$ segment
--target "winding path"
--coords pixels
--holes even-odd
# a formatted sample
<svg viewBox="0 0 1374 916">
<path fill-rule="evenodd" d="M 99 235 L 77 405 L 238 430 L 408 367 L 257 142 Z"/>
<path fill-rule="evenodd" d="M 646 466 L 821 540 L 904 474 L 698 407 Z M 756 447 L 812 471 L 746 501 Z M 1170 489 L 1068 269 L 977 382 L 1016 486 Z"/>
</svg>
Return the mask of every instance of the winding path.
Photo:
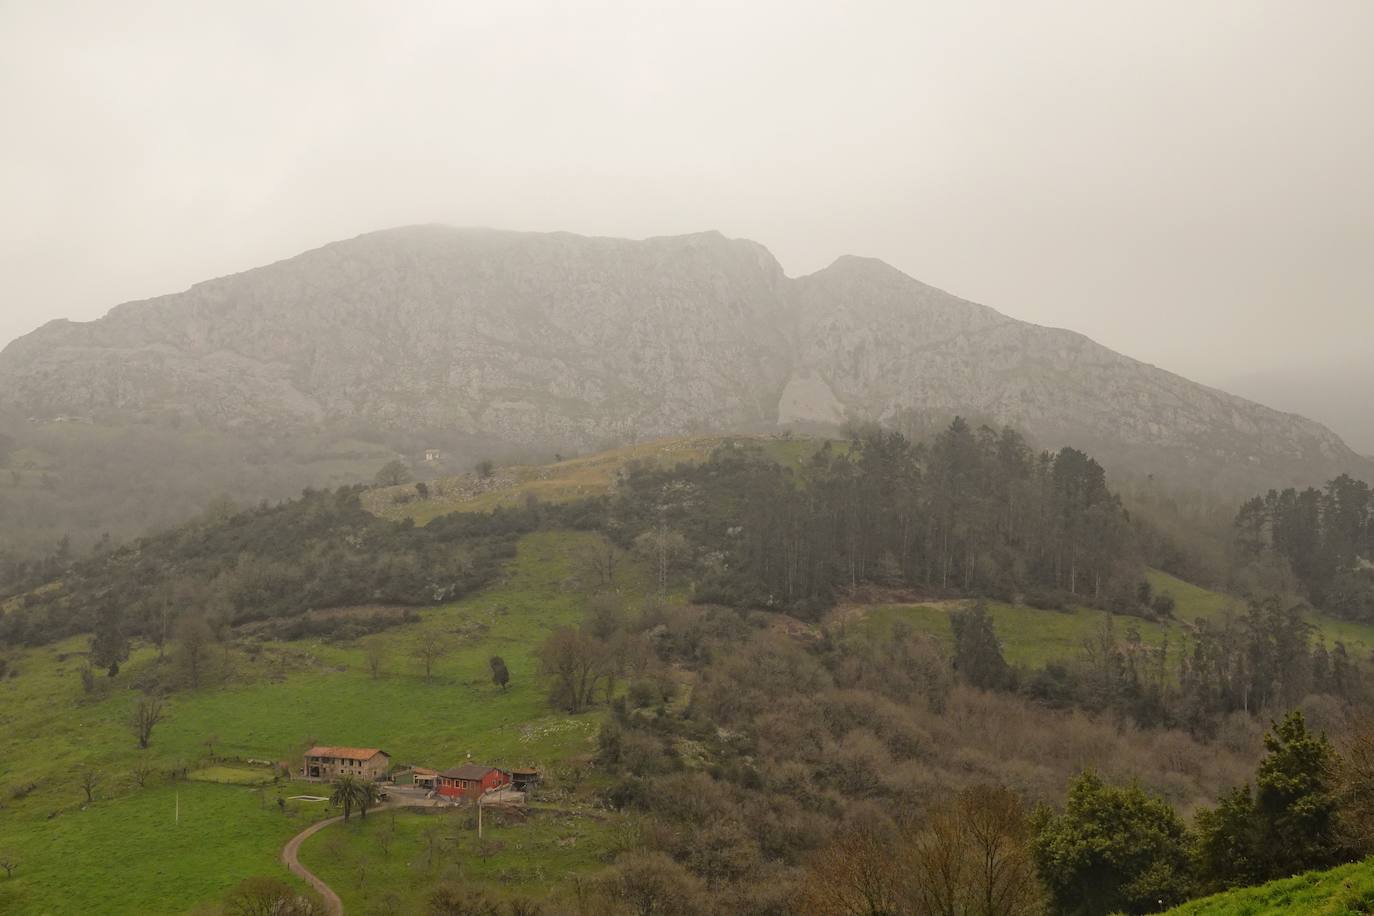
<svg viewBox="0 0 1374 916">
<path fill-rule="evenodd" d="M 295 836 L 283 847 L 280 858 L 290 871 L 310 884 L 322 897 L 330 916 L 343 916 L 344 910 L 341 898 L 322 880 L 299 862 L 298 853 L 303 842 L 330 825 L 344 821 L 341 815 L 315 822 Z M 440 803 L 432 800 L 404 796 L 368 809 L 373 813 L 394 808 L 423 807 L 439 807 Z"/>
<path fill-rule="evenodd" d="M 341 899 L 329 886 L 301 864 L 297 858 L 301 844 L 316 833 L 328 826 L 343 821 L 342 815 L 314 823 L 291 839 L 282 849 L 281 860 L 291 872 L 306 881 L 321 895 L 330 916 L 343 916 L 344 911 Z"/>
<path fill-rule="evenodd" d="M 340 815 L 314 823 L 289 840 L 283 848 L 280 858 L 292 873 L 303 879 L 321 895 L 330 916 L 343 916 L 344 910 L 342 900 L 327 884 L 299 862 L 298 853 L 303 842 L 325 828 L 342 821 L 344 816 Z M 396 808 L 425 808 L 448 807 L 442 800 L 412 795 L 404 795 L 369 809 L 373 813 Z M 522 802 L 525 796 L 519 795 Z"/>
</svg>

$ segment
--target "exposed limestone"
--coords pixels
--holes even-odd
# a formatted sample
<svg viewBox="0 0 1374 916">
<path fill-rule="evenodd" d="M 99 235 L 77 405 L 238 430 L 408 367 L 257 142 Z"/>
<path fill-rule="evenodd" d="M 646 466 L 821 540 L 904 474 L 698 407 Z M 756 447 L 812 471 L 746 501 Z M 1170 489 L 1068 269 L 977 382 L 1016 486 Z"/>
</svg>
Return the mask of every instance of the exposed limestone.
<svg viewBox="0 0 1374 916">
<path fill-rule="evenodd" d="M 397 430 L 445 429 L 524 443 L 563 443 L 580 446 L 711 429 L 754 429 L 790 421 L 891 420 L 909 409 L 933 415 L 962 412 L 1018 424 L 1046 446 L 1068 443 L 1090 448 L 1120 466 L 1243 487 L 1322 479 L 1342 470 L 1370 471 L 1339 438 L 1319 424 L 1248 402 L 1119 355 L 1075 333 L 1026 324 L 927 286 L 878 261 L 845 256 L 818 273 L 791 280 L 762 246 L 712 233 L 637 241 L 424 226 L 378 232 L 333 244 L 263 268 L 198 284 L 186 292 L 119 306 L 98 322 L 52 322 L 0 353 L 0 406 L 31 416 L 179 415 L 205 425 L 280 429 L 362 421 Z"/>
</svg>

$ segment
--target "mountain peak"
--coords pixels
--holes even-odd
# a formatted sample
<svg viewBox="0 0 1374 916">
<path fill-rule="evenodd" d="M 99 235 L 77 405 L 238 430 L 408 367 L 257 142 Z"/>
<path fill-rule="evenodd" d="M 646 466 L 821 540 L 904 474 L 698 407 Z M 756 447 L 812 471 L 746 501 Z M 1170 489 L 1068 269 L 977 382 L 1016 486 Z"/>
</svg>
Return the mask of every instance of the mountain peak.
<svg viewBox="0 0 1374 916">
<path fill-rule="evenodd" d="M 1365 465 L 1329 430 L 1147 367 L 1068 332 L 1028 325 L 920 282 L 878 259 L 846 255 L 813 274 L 789 280 L 766 247 L 714 231 L 639 240 L 427 224 L 397 227 L 342 240 L 262 268 L 199 284 L 183 293 L 122 305 L 95 323 L 52 323 L 0 353 L 0 407 L 31 416 L 105 417 L 111 422 L 155 418 L 233 429 L 353 428 L 363 423 L 402 438 L 445 436 L 523 446 L 580 448 L 702 429 L 766 429 L 782 416 L 869 419 L 902 425 L 912 416 L 976 415 L 1019 426 L 1045 446 L 1068 444 L 1092 450 L 1116 467 L 1246 489 L 1322 479 Z"/>
</svg>

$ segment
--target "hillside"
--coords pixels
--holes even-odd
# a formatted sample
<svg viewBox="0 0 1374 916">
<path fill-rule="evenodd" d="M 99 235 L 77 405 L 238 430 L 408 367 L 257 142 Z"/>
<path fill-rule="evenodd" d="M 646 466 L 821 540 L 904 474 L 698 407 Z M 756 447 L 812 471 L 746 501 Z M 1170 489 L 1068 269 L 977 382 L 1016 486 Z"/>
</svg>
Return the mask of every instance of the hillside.
<svg viewBox="0 0 1374 916">
<path fill-rule="evenodd" d="M 1283 914 L 1303 914 L 1307 916 L 1358 916 L 1374 910 L 1374 863 L 1367 861 L 1341 866 L 1330 870 L 1311 872 L 1253 887 L 1243 888 L 1194 901 L 1167 911 L 1166 916 L 1279 916 Z"/>
<path fill-rule="evenodd" d="M 374 488 L 363 494 L 363 506 L 376 515 L 395 520 L 410 519 L 421 525 L 451 512 L 483 512 L 499 507 L 515 508 L 531 500 L 560 503 L 611 493 L 619 475 L 631 467 L 645 465 L 666 468 L 707 460 L 712 450 L 728 441 L 747 443 L 783 466 L 795 466 L 822 446 L 822 440 L 792 436 L 750 437 L 697 436 L 693 437 L 669 437 L 544 464 L 516 464 L 494 467 L 487 478 L 475 472 L 441 477 L 426 483 L 427 495 L 421 496 L 413 484 Z M 833 449 L 844 451 L 846 443 L 827 440 Z"/>
<path fill-rule="evenodd" d="M 456 881 L 498 898 L 566 902 L 572 894 L 617 887 L 611 878 L 648 842 L 692 895 L 716 881 L 723 902 L 685 912 L 786 912 L 801 879 L 849 809 L 929 812 L 965 785 L 1011 785 L 1029 804 L 1060 804 L 1069 779 L 1086 767 L 1144 787 L 1187 812 L 1251 776 L 1267 708 L 1221 716 L 1216 740 L 1182 727 L 1183 648 L 1229 617 L 1233 600 L 1154 570 L 1131 569 L 1124 613 L 1091 606 L 1089 591 L 1053 610 L 1008 599 L 986 601 L 990 630 L 1015 677 L 987 690 L 958 665 L 957 620 L 976 612 L 980 570 L 969 567 L 968 589 L 933 589 L 918 557 L 896 556 L 878 539 L 851 558 L 842 520 L 857 509 L 865 536 L 880 536 L 911 495 L 898 486 L 912 457 L 897 437 L 875 434 L 851 443 L 791 437 L 669 439 L 541 466 L 509 465 L 425 484 L 312 493 L 282 505 L 219 513 L 74 565 L 59 580 L 0 605 L 0 620 L 28 643 L 0 648 L 0 725 L 9 740 L 0 765 L 0 854 L 20 853 L 14 877 L 0 880 L 0 910 L 41 914 L 75 906 L 117 913 L 175 913 L 219 901 L 243 876 L 282 874 L 275 855 L 288 838 L 328 814 L 315 786 L 291 781 L 252 761 L 294 761 L 309 744 L 383 745 L 398 762 L 443 767 L 463 761 L 542 768 L 548 783 L 528 812 L 491 818 L 479 843 L 470 812 L 395 812 L 325 829 L 302 846 L 300 859 L 338 891 L 350 912 L 420 912 L 435 889 Z M 834 604 L 802 598 L 791 609 L 774 598 L 771 536 L 785 530 L 837 533 L 814 564 L 794 546 L 795 577 L 823 585 L 836 569 L 870 570 L 857 588 L 842 582 Z M 585 704 L 569 704 L 547 650 L 557 633 L 573 633 L 596 664 Z M 1362 669 L 1374 642 L 1374 627 L 1308 614 L 1302 646 L 1343 642 Z M 132 705 L 154 690 L 164 695 L 168 716 L 142 751 L 128 727 Z M 111 609 L 131 651 L 114 676 L 94 656 Z M 1123 728 L 1130 684 L 1161 697 L 1160 715 Z M 195 670 L 194 628 L 158 629 L 166 609 L 213 623 Z M 1172 617 L 1146 620 L 1137 576 L 1175 600 Z M 1099 696 L 1091 658 L 1107 641 L 1120 684 Z M 963 441 L 953 428 L 932 446 L 932 492 L 943 493 L 940 455 Z M 1335 726 L 1340 705 L 1321 685 L 1302 702 Z M 729 851 L 729 881 L 716 858 L 698 856 L 698 835 Z M 507 689 L 491 682 L 490 657 L 500 655 L 512 678 Z M 801 521 L 811 504 L 848 509 Z M 758 510 L 791 504 L 789 524 Z M 427 673 L 423 649 L 445 650 Z M 1019 499 L 1037 499 L 1033 471 Z M 1130 660 L 1159 658 L 1146 672 Z M 167 869 L 124 863 L 175 862 Z M 662 512 L 669 493 L 684 501 Z M 1014 592 L 1037 591 L 1029 577 Z"/>
<path fill-rule="evenodd" d="M 145 506 L 188 512 L 214 491 L 249 500 L 288 495 L 328 468 L 358 480 L 395 452 L 415 458 L 435 446 L 459 469 L 483 457 L 541 459 L 686 433 L 765 431 L 784 424 L 834 428 L 845 420 L 876 420 L 909 430 L 931 428 L 957 412 L 1019 427 L 1043 448 L 1074 444 L 1116 469 L 1234 494 L 1328 479 L 1346 470 L 1370 477 L 1374 467 L 1321 425 L 1210 389 L 1108 350 L 1072 332 L 1029 325 L 919 282 L 878 261 L 848 256 L 812 275 L 790 279 L 763 246 L 710 233 L 641 241 L 421 226 L 371 233 L 156 299 L 122 304 L 92 323 L 52 322 L 0 352 L 0 428 L 19 448 L 0 447 L 0 464 L 14 473 L 1 497 L 27 519 L 26 531 L 89 527 L 131 533 L 110 492 L 131 493 L 142 524 L 166 524 Z M 266 472 L 244 475 L 246 461 Z"/>
<path fill-rule="evenodd" d="M 291 761 L 312 743 L 383 744 L 398 762 L 450 767 L 472 756 L 497 765 L 539 765 L 547 770 L 589 754 L 598 723 L 595 716 L 567 716 L 548 707 L 535 656 L 538 643 L 554 628 L 580 619 L 584 597 L 563 587 L 584 536 L 557 531 L 523 539 L 518 556 L 505 566 L 503 583 L 460 602 L 427 609 L 408 625 L 345 643 L 311 640 L 280 641 L 242 633 L 215 655 L 207 685 L 175 691 L 149 749 L 139 751 L 125 724 L 139 685 L 161 665 L 157 648 L 139 644 L 118 679 L 101 679 L 93 692 L 84 692 L 79 675 L 87 641 L 80 637 L 43 648 L 3 653 L 9 675 L 0 681 L 0 727 L 7 752 L 0 767 L 0 850 L 21 853 L 21 864 L 10 881 L 0 880 L 0 913 L 80 913 L 183 914 L 199 902 L 220 900 L 231 885 L 251 874 L 276 873 L 276 852 L 289 836 L 323 815 L 324 805 L 295 799 L 278 813 L 276 799 L 315 793 L 319 786 L 276 781 L 271 771 L 244 765 L 247 759 Z M 448 650 L 428 678 L 411 653 L 420 642 L 444 643 Z M 509 690 L 497 690 L 487 672 L 487 658 L 498 651 L 512 671 Z M 100 774 L 94 802 L 84 802 L 79 783 L 87 770 Z M 494 868 L 520 867 L 526 857 L 513 849 L 490 860 Z M 627 565 L 624 585 L 640 591 L 643 574 Z M 554 873 L 526 881 L 533 888 L 547 888 Z M 366 656 L 380 652 L 380 670 L 372 675 Z"/>
<path fill-rule="evenodd" d="M 141 639 L 117 679 L 99 677 L 93 692 L 82 689 L 85 637 L 3 653 L 9 672 L 0 682 L 0 726 L 9 738 L 0 770 L 0 850 L 23 851 L 14 878 L 0 881 L 0 909 L 17 913 L 61 912 L 69 907 L 133 914 L 178 913 L 218 899 L 244 875 L 279 873 L 275 853 L 290 835 L 325 815 L 322 804 L 295 798 L 316 793 L 317 786 L 272 781 L 271 773 L 244 761 L 290 759 L 314 742 L 383 743 L 399 762 L 445 766 L 471 757 L 502 766 L 539 764 L 549 776 L 549 791 L 531 817 L 490 822 L 491 844 L 478 845 L 462 812 L 449 816 L 446 849 L 477 854 L 460 875 L 500 894 L 548 895 L 567 890 L 567 876 L 598 874 L 636 837 L 634 820 L 606 808 L 612 773 L 592 763 L 608 706 L 571 716 L 548 705 L 547 679 L 539 674 L 538 646 L 555 627 L 580 621 L 597 599 L 583 568 L 591 534 L 553 530 L 525 535 L 492 584 L 458 601 L 424 608 L 409 621 L 376 634 L 281 640 L 249 625 L 235 629 L 215 648 L 207 684 L 170 692 L 168 717 L 145 752 L 134 744 L 125 721 L 140 689 L 180 663 L 176 644 L 163 663 L 155 646 Z M 923 779 L 1009 778 L 1034 798 L 1052 802 L 1069 774 L 1088 764 L 1125 779 L 1137 778 L 1181 804 L 1197 805 L 1243 774 L 1251 752 L 1198 744 L 1181 734 L 1128 730 L 974 691 L 954 691 L 948 717 L 930 713 L 921 701 L 908 707 L 942 737 L 916 742 Z M 405 815 L 330 829 L 304 846 L 302 858 L 337 887 L 351 911 L 367 912 L 394 894 L 412 908 L 452 869 L 442 864 L 423 867 L 426 817 Z M 786 617 L 677 605 L 662 617 L 664 667 L 653 661 L 623 689 L 633 697 L 652 684 L 692 683 L 696 677 L 676 654 L 700 645 L 703 659 L 768 636 Z M 1073 659 L 1105 615 L 995 606 L 994 615 L 1009 658 L 1019 664 Z M 617 592 L 635 617 L 651 615 L 658 601 L 653 569 L 626 552 L 617 573 Z M 1180 618 L 1219 613 L 1226 599 L 1156 574 L 1156 586 L 1178 592 Z M 683 742 L 681 759 L 666 770 L 685 778 L 707 767 L 695 742 Z M 429 679 L 414 654 L 417 646 L 439 641 L 449 648 Z M 488 680 L 487 658 L 500 653 L 513 673 L 509 690 L 498 690 Z M 841 723 L 853 692 L 836 697 L 826 719 Z M 80 781 L 91 770 L 100 775 L 93 802 L 83 800 Z M 810 646 L 808 630 L 791 621 L 789 643 Z M 844 644 L 862 652 L 864 628 L 851 626 Z M 395 851 L 379 850 L 377 834 L 395 831 Z M 676 717 L 689 709 L 690 689 L 671 705 Z M 175 862 L 170 868 L 126 867 L 123 862 Z M 666 600 L 676 603 L 686 582 L 675 582 Z M 1007 738 L 1009 716 L 1018 724 L 1015 740 Z M 1121 634 L 1135 618 L 1114 618 Z M 1350 634 L 1374 646 L 1363 627 Z M 382 660 L 377 675 L 369 670 L 374 653 Z M 887 608 L 876 604 L 868 610 L 879 620 Z M 943 641 L 947 630 L 920 627 Z M 67 866 L 72 860 L 88 864 L 75 874 Z M 1008 765 L 1007 741 L 1019 748 Z M 894 645 L 884 633 L 875 645 Z"/>
</svg>

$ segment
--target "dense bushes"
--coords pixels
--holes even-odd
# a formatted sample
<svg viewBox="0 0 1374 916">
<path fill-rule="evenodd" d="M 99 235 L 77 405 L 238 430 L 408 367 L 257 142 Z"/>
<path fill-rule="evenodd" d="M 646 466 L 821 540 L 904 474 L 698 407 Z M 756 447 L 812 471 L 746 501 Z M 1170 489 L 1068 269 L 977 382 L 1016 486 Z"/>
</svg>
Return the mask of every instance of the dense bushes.
<svg viewBox="0 0 1374 916">
<path fill-rule="evenodd" d="M 0 620 L 0 642 L 38 644 L 101 626 L 116 626 L 125 637 L 141 636 L 162 644 L 168 637 L 171 622 L 190 613 L 219 626 L 292 618 L 311 610 L 360 605 L 430 605 L 451 601 L 488 583 L 514 551 L 517 538 L 544 525 L 573 528 L 599 527 L 604 517 L 604 501 L 592 500 L 569 506 L 532 506 L 439 518 L 424 527 L 381 519 L 362 509 L 359 487 L 307 492 L 295 501 L 243 511 L 225 511 L 63 568 L 59 585 L 26 592 Z M 319 635 L 343 627 L 375 629 L 378 622 L 328 623 L 304 620 L 272 627 L 282 635 Z"/>
<path fill-rule="evenodd" d="M 1106 628 L 1074 660 L 1017 676 L 1006 665 L 989 618 L 977 608 L 960 612 L 952 654 L 899 624 L 883 632 L 835 627 L 805 633 L 778 626 L 778 615 L 699 607 L 649 607 L 639 614 L 590 614 L 581 636 L 588 641 L 636 646 L 624 671 L 632 687 L 622 695 L 606 691 L 612 712 L 598 739 L 597 764 L 609 774 L 604 802 L 644 818 L 638 846 L 668 872 L 713 891 L 715 904 L 743 893 L 784 901 L 777 913 L 839 912 L 872 893 L 884 912 L 914 916 L 947 912 L 979 891 L 978 843 L 994 835 L 996 853 L 1034 879 L 1017 883 L 1008 913 L 1146 913 L 1219 887 L 1347 859 L 1373 848 L 1374 737 L 1340 755 L 1296 713 L 1275 724 L 1263 742 L 1267 754 L 1255 771 L 1263 727 L 1242 710 L 1223 712 L 1201 737 L 1165 727 L 1137 728 L 1129 720 L 1152 703 L 1156 725 L 1178 718 L 1204 677 L 1182 686 L 1143 652 L 1136 637 Z M 1286 643 L 1290 615 L 1258 604 L 1227 638 L 1231 661 L 1250 657 L 1243 675 L 1316 686 L 1295 676 L 1314 656 L 1305 642 Z M 1329 722 L 1342 722 L 1341 703 L 1330 696 L 1302 700 Z M 1203 640 L 1202 652 L 1177 659 L 1187 671 L 1221 647 Z M 1287 690 L 1270 690 L 1268 709 L 1289 701 Z M 1057 691 L 1065 708 L 1053 709 L 1038 695 Z M 1268 663 L 1286 666 L 1284 674 L 1263 674 Z M 590 655 L 615 668 L 606 650 Z M 702 912 L 734 912 L 707 902 Z M 1179 811 L 1199 810 L 1190 824 Z M 691 683 L 685 697 L 672 683 Z"/>
<path fill-rule="evenodd" d="M 1136 730 L 1117 719 L 1051 710 L 1013 694 L 976 690 L 952 680 L 939 650 L 917 637 L 822 639 L 809 645 L 763 628 L 740 641 L 732 628 L 706 625 L 708 650 L 697 654 L 690 705 L 677 712 L 648 690 L 619 700 L 600 738 L 598 763 L 614 775 L 606 803 L 646 816 L 645 844 L 710 887 L 771 887 L 791 902 L 785 912 L 829 913 L 857 884 L 890 897 L 886 912 L 917 915 L 947 911 L 925 897 L 942 886 L 920 878 L 932 855 L 959 878 L 945 887 L 953 899 L 971 893 L 978 879 L 970 831 L 988 807 L 964 812 L 957 826 L 945 820 L 963 798 L 994 795 L 996 786 L 1013 786 L 1017 800 L 1042 807 L 1021 829 L 1009 815 L 999 853 L 1034 863 L 1036 880 L 1022 890 L 1025 905 L 1004 912 L 1038 912 L 1042 884 L 1051 912 L 1104 916 L 1109 912 L 1145 913 L 1228 884 L 1260 880 L 1361 855 L 1368 846 L 1345 839 L 1360 832 L 1342 824 L 1359 806 L 1339 801 L 1347 763 L 1295 713 L 1272 727 L 1252 793 L 1246 788 L 1259 728 L 1245 717 L 1208 745 L 1175 729 Z M 682 664 L 672 632 L 686 623 L 670 617 L 649 666 Z M 724 865 L 700 861 L 695 838 L 718 829 Z M 1216 809 L 1202 808 L 1191 826 L 1177 811 L 1219 798 Z M 1369 783 L 1353 776 L 1349 798 L 1369 798 Z M 1066 807 L 1058 808 L 1066 782 L 1070 786 Z"/>
</svg>

